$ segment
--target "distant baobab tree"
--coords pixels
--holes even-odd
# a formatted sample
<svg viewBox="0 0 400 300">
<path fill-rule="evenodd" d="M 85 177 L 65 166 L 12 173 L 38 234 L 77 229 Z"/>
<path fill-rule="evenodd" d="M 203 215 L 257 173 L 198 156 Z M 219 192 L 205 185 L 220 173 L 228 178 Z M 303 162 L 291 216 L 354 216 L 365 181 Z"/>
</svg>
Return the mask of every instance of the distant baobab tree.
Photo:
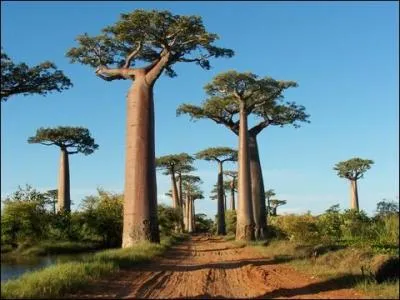
<svg viewBox="0 0 400 300">
<path fill-rule="evenodd" d="M 209 161 L 214 161 L 218 163 L 218 179 L 217 184 L 218 194 L 217 192 L 218 197 L 217 212 L 218 216 L 217 233 L 219 235 L 226 235 L 225 214 L 224 210 L 225 208 L 223 180 L 223 163 L 229 161 L 237 161 L 237 150 L 227 147 L 211 147 L 194 154 L 197 159 L 203 159 Z"/>
<path fill-rule="evenodd" d="M 351 193 L 351 208 L 359 212 L 359 204 L 357 182 L 358 179 L 363 178 L 364 174 L 371 166 L 374 162 L 372 160 L 366 159 L 357 158 L 353 158 L 348 160 L 340 162 L 335 165 L 334 170 L 336 170 L 339 177 L 348 179 L 350 181 Z"/>
<path fill-rule="evenodd" d="M 91 136 L 88 129 L 81 127 L 65 127 L 61 126 L 54 128 L 39 128 L 36 133 L 36 135 L 28 138 L 28 143 L 37 143 L 48 146 L 54 145 L 59 147 L 61 151 L 58 188 L 57 192 L 58 196 L 58 211 L 64 211 L 69 212 L 71 204 L 70 193 L 69 155 L 72 154 L 82 153 L 85 155 L 91 154 L 99 147 Z M 53 196 L 55 192 L 51 192 Z"/>
</svg>

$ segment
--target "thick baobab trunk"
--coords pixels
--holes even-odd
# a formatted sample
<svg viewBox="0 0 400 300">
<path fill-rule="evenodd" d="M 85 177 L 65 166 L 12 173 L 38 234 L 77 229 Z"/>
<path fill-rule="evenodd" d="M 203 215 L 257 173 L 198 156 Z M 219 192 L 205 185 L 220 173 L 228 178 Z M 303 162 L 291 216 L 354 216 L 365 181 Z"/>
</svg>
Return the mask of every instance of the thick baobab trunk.
<svg viewBox="0 0 400 300">
<path fill-rule="evenodd" d="M 147 84 L 144 76 L 136 76 L 135 81 L 128 93 L 127 100 L 127 120 L 126 143 L 125 187 L 124 194 L 124 207 L 123 238 L 122 247 L 129 247 L 140 241 L 160 242 L 157 215 L 157 200 L 155 162 L 154 112 L 153 94 L 152 85 Z"/>
<path fill-rule="evenodd" d="M 247 115 L 243 102 L 241 102 L 240 107 L 239 143 L 238 164 L 238 206 L 237 217 L 236 240 L 254 240 L 254 224 L 252 203 L 251 196 L 251 183 L 249 157 Z"/>
<path fill-rule="evenodd" d="M 230 208 L 231 210 L 235 210 L 235 192 L 234 177 L 231 182 L 231 199 Z"/>
<path fill-rule="evenodd" d="M 177 185 L 175 175 L 173 169 L 171 173 L 172 192 L 172 206 L 173 208 L 177 208 L 180 207 L 179 201 L 179 197 Z"/>
<path fill-rule="evenodd" d="M 350 180 L 351 186 L 351 208 L 357 210 L 355 211 L 359 211 L 358 191 L 357 185 L 357 181 L 355 180 Z"/>
<path fill-rule="evenodd" d="M 189 221 L 190 213 L 189 208 L 190 210 L 190 204 L 189 206 L 190 199 L 188 195 L 187 195 L 185 203 L 185 229 L 188 233 L 189 231 Z"/>
<path fill-rule="evenodd" d="M 59 173 L 58 194 L 58 212 L 66 211 L 64 212 L 70 212 L 70 182 L 69 165 L 69 161 L 68 152 L 65 148 L 61 148 L 60 165 Z"/>
<path fill-rule="evenodd" d="M 194 198 L 191 202 L 192 206 L 192 224 L 193 232 L 197 231 L 196 230 L 195 221 L 195 203 Z"/>
<path fill-rule="evenodd" d="M 218 218 L 217 231 L 217 235 L 224 235 L 226 234 L 225 223 L 224 200 L 223 181 L 223 163 L 219 161 L 218 164 L 218 179 L 217 183 L 218 205 L 217 210 Z"/>
<path fill-rule="evenodd" d="M 266 235 L 266 225 L 267 221 L 266 216 L 265 193 L 261 165 L 259 155 L 257 142 L 256 135 L 249 134 L 249 152 L 250 160 L 251 192 L 252 196 L 253 210 L 255 226 L 255 239 L 264 239 Z"/>
<path fill-rule="evenodd" d="M 188 220 L 187 218 L 188 226 L 188 232 L 191 233 L 192 233 L 194 229 L 193 226 L 193 209 L 192 207 L 193 201 L 189 196 L 187 199 L 188 211 L 187 209 L 188 215 Z"/>
</svg>

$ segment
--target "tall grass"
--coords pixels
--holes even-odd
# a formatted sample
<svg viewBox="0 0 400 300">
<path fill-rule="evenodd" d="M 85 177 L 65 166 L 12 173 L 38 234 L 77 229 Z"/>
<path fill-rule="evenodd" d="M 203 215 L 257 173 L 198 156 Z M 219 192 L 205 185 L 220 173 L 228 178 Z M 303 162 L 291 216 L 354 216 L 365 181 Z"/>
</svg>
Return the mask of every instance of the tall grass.
<svg viewBox="0 0 400 300">
<path fill-rule="evenodd" d="M 168 237 L 164 237 L 160 244 L 141 243 L 129 248 L 108 250 L 101 251 L 94 254 L 82 262 L 74 262 L 57 264 L 41 270 L 25 274 L 17 279 L 8 281 L 1 286 L 1 298 L 56 298 L 61 297 L 67 293 L 71 293 L 78 290 L 92 280 L 106 276 L 115 272 L 123 268 L 128 268 L 145 261 L 149 261 L 156 256 L 162 254 L 169 246 L 187 237 L 182 235 L 176 235 Z"/>
</svg>

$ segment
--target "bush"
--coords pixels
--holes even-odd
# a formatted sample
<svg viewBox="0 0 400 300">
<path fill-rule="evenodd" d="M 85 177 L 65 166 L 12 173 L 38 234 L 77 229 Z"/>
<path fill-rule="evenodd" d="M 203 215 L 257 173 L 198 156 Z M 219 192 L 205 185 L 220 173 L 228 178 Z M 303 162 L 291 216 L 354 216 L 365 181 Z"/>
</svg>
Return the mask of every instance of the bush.
<svg viewBox="0 0 400 300">
<path fill-rule="evenodd" d="M 225 211 L 225 216 L 226 230 L 227 234 L 236 234 L 236 227 L 237 219 L 237 215 L 235 210 L 229 210 Z"/>
<path fill-rule="evenodd" d="M 342 235 L 341 222 L 341 218 L 339 209 L 339 205 L 333 205 L 323 214 L 318 217 L 317 226 L 322 238 L 322 242 L 328 243 L 337 242 L 341 239 Z"/>
<path fill-rule="evenodd" d="M 204 214 L 196 214 L 195 217 L 195 228 L 196 232 L 205 233 L 211 232 L 212 230 L 213 222 L 211 219 L 205 218 L 208 217 Z"/>
<path fill-rule="evenodd" d="M 304 215 L 293 215 L 278 216 L 271 219 L 271 225 L 278 227 L 285 235 L 288 239 L 294 242 L 306 244 L 312 244 L 320 242 L 320 235 L 317 224 L 317 218 L 308 214 Z"/>
<path fill-rule="evenodd" d="M 180 228 L 181 225 L 183 221 L 183 214 L 181 209 L 179 208 L 172 208 L 172 207 L 161 204 L 159 205 L 158 206 L 158 220 L 160 232 L 160 234 L 165 235 L 167 236 L 172 234 L 175 230 L 176 228 Z"/>
</svg>

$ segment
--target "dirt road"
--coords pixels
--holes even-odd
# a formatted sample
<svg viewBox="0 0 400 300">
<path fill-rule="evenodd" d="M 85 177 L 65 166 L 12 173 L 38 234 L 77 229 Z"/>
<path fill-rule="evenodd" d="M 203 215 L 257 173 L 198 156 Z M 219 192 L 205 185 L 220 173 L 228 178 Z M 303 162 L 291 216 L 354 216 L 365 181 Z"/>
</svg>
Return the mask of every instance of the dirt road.
<svg viewBox="0 0 400 300">
<path fill-rule="evenodd" d="M 366 298 L 359 293 L 349 288 L 342 282 L 339 286 L 333 281 L 319 281 L 310 277 L 312 276 L 302 274 L 283 264 L 262 256 L 258 251 L 249 247 L 236 248 L 233 244 L 216 237 L 194 236 L 191 240 L 187 241 L 172 248 L 162 257 L 150 263 L 128 271 L 121 271 L 106 280 L 99 280 L 86 288 L 89 293 L 81 293 L 73 297 L 86 298 L 171 298 L 175 299 L 200 298 L 282 298 L 333 299 Z"/>
</svg>

